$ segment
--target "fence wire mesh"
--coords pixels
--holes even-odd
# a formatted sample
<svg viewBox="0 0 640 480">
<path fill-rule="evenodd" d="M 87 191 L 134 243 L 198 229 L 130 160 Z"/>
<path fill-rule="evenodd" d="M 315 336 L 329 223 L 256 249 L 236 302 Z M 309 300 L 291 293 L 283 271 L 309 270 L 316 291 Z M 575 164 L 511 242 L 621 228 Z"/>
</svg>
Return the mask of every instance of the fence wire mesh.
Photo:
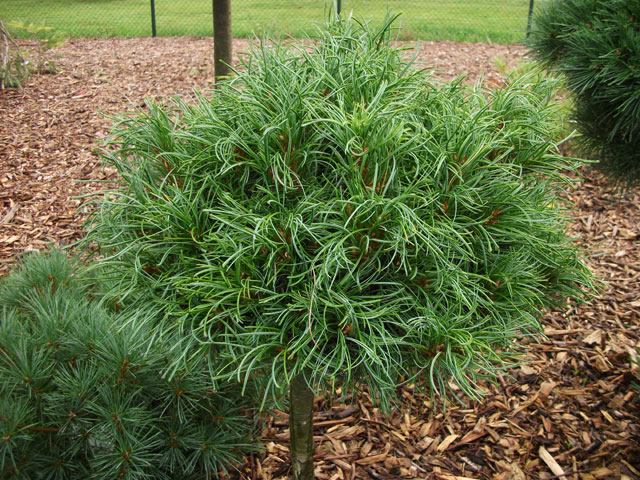
<svg viewBox="0 0 640 480">
<path fill-rule="evenodd" d="M 125 37 L 152 36 L 152 10 L 154 15 L 156 33 L 160 36 L 212 36 L 212 0 L 109 0 L 97 2 L 88 0 L 1 0 L 0 5 L 0 16 L 5 22 L 44 23 L 76 37 L 116 36 Z M 398 24 L 402 27 L 400 39 L 444 40 L 514 43 L 522 40 L 526 34 L 528 14 L 533 4 L 533 0 L 333 0 L 340 2 L 341 14 L 380 23 L 388 12 L 401 14 Z M 316 0 L 232 0 L 233 33 L 235 37 L 249 37 L 266 33 L 300 36 L 306 32 L 313 35 L 313 22 L 320 22 L 337 9 L 338 4 Z"/>
</svg>

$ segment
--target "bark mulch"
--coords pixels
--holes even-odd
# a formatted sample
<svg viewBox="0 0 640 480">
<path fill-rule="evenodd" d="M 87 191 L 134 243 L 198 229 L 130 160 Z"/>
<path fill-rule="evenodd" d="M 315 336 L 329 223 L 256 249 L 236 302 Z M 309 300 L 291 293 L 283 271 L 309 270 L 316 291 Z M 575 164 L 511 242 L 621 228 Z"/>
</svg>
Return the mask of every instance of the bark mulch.
<svg viewBox="0 0 640 480">
<path fill-rule="evenodd" d="M 477 402 L 463 399 L 465 404 L 449 403 L 445 411 L 409 387 L 398 391 L 401 402 L 390 417 L 384 417 L 364 393 L 351 403 L 323 397 L 316 400 L 316 478 L 324 480 L 417 478 L 452 479 L 640 479 L 640 393 L 633 389 L 634 368 L 629 360 L 640 348 L 640 190 L 618 195 L 597 174 L 586 170 L 583 179 L 566 195 L 575 203 L 571 231 L 587 252 L 589 265 L 605 283 L 599 295 L 587 304 L 544 314 L 545 339 L 530 343 L 525 365 L 507 371 L 495 385 L 486 384 L 486 398 Z M 193 38 L 120 39 L 74 40 L 55 51 L 62 71 L 54 75 L 34 76 L 23 90 L 0 90 L 0 263 L 0 275 L 6 273 L 18 254 L 58 243 L 68 244 L 82 236 L 82 195 L 101 187 L 101 183 L 113 178 L 113 171 L 103 170 L 94 150 L 112 122 L 101 115 L 143 107 L 145 97 L 167 98 L 210 87 L 213 79 L 211 40 Z M 491 83 L 501 81 L 493 63 L 498 56 L 512 66 L 524 53 L 518 46 L 425 42 L 418 58 L 447 80 L 463 72 L 471 82 L 482 76 Z M 288 423 L 286 413 L 274 412 L 264 423 L 265 452 L 248 459 L 235 478 L 272 480 L 288 478 Z M 237 40 L 235 52 L 247 49 L 247 41 Z"/>
</svg>

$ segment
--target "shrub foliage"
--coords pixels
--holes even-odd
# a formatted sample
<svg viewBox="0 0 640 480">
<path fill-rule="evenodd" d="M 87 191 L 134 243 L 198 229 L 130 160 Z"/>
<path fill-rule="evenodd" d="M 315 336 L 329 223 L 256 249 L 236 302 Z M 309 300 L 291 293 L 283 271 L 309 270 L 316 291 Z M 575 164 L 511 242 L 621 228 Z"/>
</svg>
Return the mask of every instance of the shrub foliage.
<svg viewBox="0 0 640 480">
<path fill-rule="evenodd" d="M 120 302 L 132 302 L 141 291 L 152 296 L 163 332 L 180 332 L 184 341 L 175 350 L 211 352 L 221 362 L 220 377 L 263 378 L 266 393 L 279 393 L 295 375 L 303 373 L 311 385 L 351 385 L 361 379 L 383 403 L 394 396 L 397 385 L 407 380 L 443 393 L 451 376 L 470 394 L 478 378 L 489 374 L 506 359 L 516 336 L 538 331 L 539 309 L 578 292 L 590 280 L 574 249 L 567 242 L 557 194 L 568 161 L 557 155 L 551 134 L 553 111 L 549 86 L 521 79 L 495 91 L 463 87 L 461 81 L 440 85 L 402 59 L 405 53 L 392 47 L 389 23 L 378 32 L 351 21 L 328 25 L 318 42 L 299 47 L 268 41 L 254 48 L 233 80 L 220 86 L 209 98 L 199 94 L 193 102 L 177 100 L 170 108 L 150 103 L 147 111 L 120 118 L 106 161 L 120 172 L 119 187 L 98 199 L 89 226 L 89 241 L 100 247 L 101 266 L 112 275 L 111 295 Z"/>
<path fill-rule="evenodd" d="M 634 0 L 552 0 L 541 7 L 536 17 L 530 37 L 530 50 L 544 66 L 564 74 L 569 89 L 575 97 L 575 116 L 587 150 L 601 158 L 600 166 L 618 183 L 637 184 L 640 179 L 640 3 Z"/>
<path fill-rule="evenodd" d="M 237 392 L 213 389 L 207 362 L 195 357 L 169 380 L 163 376 L 167 363 L 172 361 L 169 339 L 156 337 L 142 310 L 118 315 L 92 300 L 87 281 L 76 264 L 59 251 L 46 255 L 28 256 L 20 269 L 4 279 L 0 285 L 0 423 L 0 477 L 22 479 L 138 479 L 201 478 L 228 467 L 250 449 L 252 426 Z"/>
</svg>

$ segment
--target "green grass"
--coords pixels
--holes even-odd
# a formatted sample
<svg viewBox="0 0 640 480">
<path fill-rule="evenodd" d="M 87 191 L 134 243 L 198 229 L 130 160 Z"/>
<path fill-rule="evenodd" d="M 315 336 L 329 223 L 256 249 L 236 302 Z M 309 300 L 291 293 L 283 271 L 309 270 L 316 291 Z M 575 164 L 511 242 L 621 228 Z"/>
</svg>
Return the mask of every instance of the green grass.
<svg viewBox="0 0 640 480">
<path fill-rule="evenodd" d="M 342 10 L 345 15 L 353 12 L 354 16 L 369 19 L 376 23 L 381 22 L 389 8 L 393 13 L 401 13 L 401 38 L 408 39 L 473 41 L 507 43 L 519 42 L 525 35 L 529 1 L 524 0 L 343 0 Z M 1 0 L 0 5 L 0 18 L 6 23 L 12 20 L 37 23 L 44 22 L 75 37 L 131 37 L 151 35 L 150 0 Z M 319 0 L 242 0 L 232 3 L 234 37 L 248 37 L 265 32 L 284 32 L 293 36 L 301 36 L 305 31 L 313 33 L 313 23 L 324 19 L 329 3 Z M 211 0 L 155 0 L 157 34 L 161 36 L 212 36 Z"/>
</svg>

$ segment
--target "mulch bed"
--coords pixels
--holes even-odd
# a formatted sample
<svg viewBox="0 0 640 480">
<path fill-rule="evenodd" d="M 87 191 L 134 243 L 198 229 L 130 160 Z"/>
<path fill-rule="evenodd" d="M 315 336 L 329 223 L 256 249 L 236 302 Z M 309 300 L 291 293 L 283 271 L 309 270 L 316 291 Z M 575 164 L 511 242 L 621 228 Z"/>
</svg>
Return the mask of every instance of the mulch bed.
<svg viewBox="0 0 640 480">
<path fill-rule="evenodd" d="M 365 394 L 353 402 L 342 403 L 330 398 L 316 399 L 317 479 L 394 479 L 398 478 L 475 479 L 640 479 L 640 393 L 632 389 L 633 369 L 629 357 L 640 348 L 640 193 L 638 189 L 619 195 L 596 172 L 584 171 L 584 177 L 567 195 L 575 205 L 570 230 L 587 252 L 589 265 L 605 283 L 599 295 L 587 304 L 545 314 L 543 320 L 546 339 L 531 343 L 523 366 L 507 371 L 495 385 L 487 385 L 484 400 L 448 404 L 446 410 L 429 404 L 429 398 L 414 392 L 410 386 L 399 391 L 400 404 L 390 417 L 384 417 Z M 211 39 L 183 38 L 75 40 L 56 50 L 61 73 L 33 77 L 23 90 L 0 90 L 0 263 L 1 276 L 20 253 L 60 243 L 69 244 L 82 236 L 82 196 L 101 187 L 101 183 L 113 178 L 114 172 L 102 169 L 95 149 L 112 122 L 101 114 L 143 108 L 145 97 L 167 98 L 210 87 L 213 79 Z M 419 60 L 434 67 L 438 76 L 449 79 L 462 72 L 473 82 L 482 75 L 489 82 L 501 81 L 493 62 L 498 57 L 513 66 L 524 52 L 517 46 L 428 42 L 421 46 Z M 288 425 L 286 413 L 274 412 L 264 422 L 265 451 L 250 458 L 234 477 L 249 479 L 285 479 L 288 473 Z M 234 50 L 246 50 L 247 41 L 238 40 Z"/>
</svg>

